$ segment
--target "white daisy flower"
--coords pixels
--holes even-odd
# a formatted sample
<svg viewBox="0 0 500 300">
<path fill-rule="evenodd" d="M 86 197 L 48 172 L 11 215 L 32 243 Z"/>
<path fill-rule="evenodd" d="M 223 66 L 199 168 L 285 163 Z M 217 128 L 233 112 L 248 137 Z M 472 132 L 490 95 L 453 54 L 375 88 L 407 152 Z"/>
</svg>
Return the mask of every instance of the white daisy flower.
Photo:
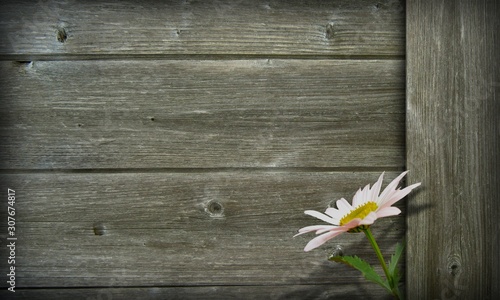
<svg viewBox="0 0 500 300">
<path fill-rule="evenodd" d="M 316 233 L 321 235 L 311 240 L 304 249 L 304 251 L 309 251 L 320 246 L 329 240 L 345 232 L 359 232 L 367 228 L 380 218 L 397 215 L 401 213 L 401 209 L 391 206 L 403 198 L 422 183 L 413 184 L 403 189 L 396 188 L 402 178 L 409 172 L 405 171 L 396 178 L 385 188 L 383 192 L 379 195 L 383 179 L 384 173 L 382 173 L 377 182 L 370 188 L 369 184 L 362 189 L 360 188 L 353 197 L 352 205 L 343 198 L 336 202 L 337 209 L 330 207 L 326 209 L 325 214 L 312 210 L 306 210 L 305 214 L 313 216 L 332 225 L 320 225 L 308 226 L 300 229 L 298 235 L 315 231 Z"/>
</svg>

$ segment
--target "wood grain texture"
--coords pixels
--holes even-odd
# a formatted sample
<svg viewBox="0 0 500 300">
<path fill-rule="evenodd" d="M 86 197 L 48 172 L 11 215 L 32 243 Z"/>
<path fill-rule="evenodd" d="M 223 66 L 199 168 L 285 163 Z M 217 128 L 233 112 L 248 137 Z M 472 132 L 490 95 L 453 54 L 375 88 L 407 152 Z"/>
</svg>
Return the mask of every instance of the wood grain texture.
<svg viewBox="0 0 500 300">
<path fill-rule="evenodd" d="M 404 56 L 404 2 L 391 0 L 335 1 L 316 0 L 305 3 L 299 0 L 287 1 L 243 1 L 239 0 L 203 1 L 190 1 L 39 1 L 35 3 L 31 1 L 2 2 L 0 6 L 0 28 L 3 39 L 0 48 L 0 55 L 39 57 L 46 55 L 53 57 L 121 55 L 189 55 L 193 54 L 212 55 L 317 55 Z"/>
<path fill-rule="evenodd" d="M 353 0 L 162 1 L 144 0 L 110 1 L 1 1 L 0 7 L 0 190 L 16 189 L 16 299 L 389 299 L 386 291 L 363 278 L 357 270 L 325 260 L 340 245 L 346 255 L 360 255 L 378 268 L 378 262 L 363 234 L 345 234 L 309 254 L 301 250 L 314 235 L 291 238 L 301 227 L 322 222 L 303 214 L 306 208 L 322 211 L 340 197 L 351 198 L 357 188 L 376 181 L 380 170 L 389 170 L 385 184 L 405 166 L 405 61 L 404 0 Z M 372 227 L 386 259 L 405 233 L 405 202 L 401 202 L 402 216 L 380 220 Z M 0 247 L 0 271 L 6 270 L 7 247 Z M 6 280 L 0 280 L 0 299 L 7 299 Z M 0 222 L 0 238 L 6 238 L 6 222 Z M 5 205 L 0 210 L 0 220 L 7 220 Z"/>
<path fill-rule="evenodd" d="M 303 214 L 306 209 L 324 210 L 334 201 L 342 197 L 350 199 L 358 188 L 376 181 L 380 173 L 362 172 L 324 172 L 320 173 L 300 172 L 220 172 L 216 173 L 179 173 L 175 174 L 153 173 L 91 174 L 13 174 L 0 176 L 1 189 L 9 188 L 16 190 L 17 244 L 16 270 L 18 271 L 17 284 L 20 288 L 83 287 L 120 287 L 239 286 L 263 285 L 270 291 L 275 286 L 299 286 L 306 293 L 317 293 L 324 288 L 324 293 L 346 297 L 356 290 L 359 282 L 364 282 L 356 270 L 326 261 L 327 256 L 340 244 L 345 255 L 357 254 L 376 266 L 378 261 L 363 234 L 345 234 L 311 252 L 303 253 L 303 247 L 314 235 L 292 238 L 299 228 L 322 222 Z M 388 256 L 404 233 L 404 211 L 401 217 L 381 219 L 372 229 L 384 253 Z M 355 293 L 370 294 L 380 300 L 386 292 L 372 284 L 373 291 L 359 290 Z M 391 172 L 386 174 L 385 185 L 399 174 Z M 6 255 L 7 248 L 1 247 L 0 255 Z M 284 287 L 279 287 L 277 293 L 286 293 Z M 0 232 L 8 232 L 2 222 Z M 398 206 L 405 210 L 405 202 L 401 201 Z M 340 288 L 333 294 L 332 286 Z"/>
<path fill-rule="evenodd" d="M 413 171 L 409 177 L 411 181 L 423 180 L 423 189 L 411 199 L 417 206 L 409 208 L 408 223 L 408 236 L 409 242 L 407 267 L 408 299 L 500 299 L 499 261 L 500 245 L 498 220 L 500 209 L 499 167 L 500 129 L 499 117 L 500 69 L 499 63 L 500 29 L 500 6 L 498 1 L 465 1 L 408 1 L 407 12 L 407 46 L 408 74 L 407 86 L 408 96 L 407 125 L 408 168 Z"/>
<path fill-rule="evenodd" d="M 1 62 L 0 82 L 2 86 L 0 133 L 3 143 L 0 158 L 5 169 L 88 169 L 111 168 L 189 168 L 234 167 L 354 167 L 401 168 L 404 164 L 404 62 L 399 60 L 131 60 L 31 62 L 27 63 Z"/>
<path fill-rule="evenodd" d="M 115 288 L 111 287 L 105 288 L 79 289 L 47 289 L 25 290 L 21 289 L 17 291 L 15 297 L 0 290 L 0 297 L 5 296 L 4 300 L 15 299 L 43 300 L 50 299 L 84 299 L 88 300 L 101 299 L 143 299 L 162 300 L 166 299 L 173 300 L 200 299 L 214 300 L 225 299 L 252 299 L 259 300 L 268 299 L 272 300 L 281 299 L 301 300 L 306 299 L 337 299 L 341 300 L 364 299 L 368 300 L 383 299 L 389 300 L 393 298 L 383 294 L 383 291 L 373 291 L 373 284 L 361 281 L 350 285 L 340 285 L 332 284 L 324 285 L 262 286 L 220 286 L 198 287 L 148 287 L 140 288 L 136 287 L 120 288 Z"/>
</svg>

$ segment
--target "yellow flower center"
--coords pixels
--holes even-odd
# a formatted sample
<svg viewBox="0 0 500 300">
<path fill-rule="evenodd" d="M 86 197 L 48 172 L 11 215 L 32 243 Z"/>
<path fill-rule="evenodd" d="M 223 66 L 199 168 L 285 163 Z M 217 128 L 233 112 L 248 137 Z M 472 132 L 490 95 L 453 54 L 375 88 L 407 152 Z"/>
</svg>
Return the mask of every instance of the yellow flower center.
<svg viewBox="0 0 500 300">
<path fill-rule="evenodd" d="M 353 220 L 353 219 L 358 218 L 362 219 L 366 217 L 370 212 L 375 212 L 378 207 L 378 206 L 375 202 L 369 201 L 364 204 L 359 206 L 346 215 L 340 220 L 340 224 L 341 226 L 346 224 Z"/>
</svg>

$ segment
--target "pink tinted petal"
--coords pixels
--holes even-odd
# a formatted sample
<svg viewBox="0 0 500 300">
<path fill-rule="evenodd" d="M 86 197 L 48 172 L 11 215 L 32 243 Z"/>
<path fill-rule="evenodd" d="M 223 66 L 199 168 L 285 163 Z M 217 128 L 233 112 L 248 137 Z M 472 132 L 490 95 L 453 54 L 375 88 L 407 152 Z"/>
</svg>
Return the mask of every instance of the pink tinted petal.
<svg viewBox="0 0 500 300">
<path fill-rule="evenodd" d="M 386 200 L 382 205 L 381 203 L 380 208 L 383 208 L 390 207 L 397 202 L 405 197 L 410 191 L 404 191 L 406 192 L 400 191 L 396 191 L 390 198 L 386 199 Z"/>
<path fill-rule="evenodd" d="M 341 226 L 347 228 L 347 230 L 346 231 L 350 229 L 354 228 L 360 225 L 361 220 L 360 218 L 357 218 L 353 219 L 349 222 L 346 224 L 345 224 Z"/>
<path fill-rule="evenodd" d="M 388 198 L 389 194 L 391 194 L 397 187 L 397 186 L 402 178 L 409 172 L 407 171 L 405 171 L 397 177 L 386 187 L 382 193 L 379 198 L 379 202 L 377 203 L 382 204 L 384 201 L 385 203 L 385 198 Z"/>
<path fill-rule="evenodd" d="M 299 233 L 294 236 L 294 237 L 300 235 L 311 232 L 316 231 L 326 230 L 330 230 L 336 228 L 336 226 L 322 225 L 312 225 L 314 226 L 309 226 L 299 229 Z"/>
<path fill-rule="evenodd" d="M 334 229 L 339 227 L 337 226 L 325 226 L 325 228 L 318 230 L 316 232 L 317 235 L 322 234 L 328 231 L 332 231 Z M 328 227 L 330 228 L 327 228 Z"/>
<path fill-rule="evenodd" d="M 329 240 L 346 231 L 344 228 L 339 227 L 338 230 L 332 231 L 319 236 L 313 239 L 305 246 L 304 251 L 307 252 L 318 247 L 322 245 Z"/>
<path fill-rule="evenodd" d="M 352 209 L 352 207 L 344 198 L 340 198 L 342 199 L 336 201 L 337 208 L 344 214 L 348 212 Z"/>
<path fill-rule="evenodd" d="M 397 190 L 388 195 L 379 205 L 379 208 L 382 208 L 389 207 L 395 203 L 403 198 L 404 197 L 400 197 L 400 192 L 401 191 Z"/>
<path fill-rule="evenodd" d="M 374 212 L 370 212 L 364 219 L 359 222 L 359 225 L 370 225 L 374 223 L 377 219 L 377 214 Z"/>
<path fill-rule="evenodd" d="M 398 190 L 391 190 L 393 191 L 389 191 L 385 196 L 384 194 L 384 198 L 380 199 L 379 200 L 379 204 L 378 202 L 379 207 L 386 206 L 387 203 L 393 199 L 395 194 Z M 392 203 L 394 203 L 393 201 Z"/>
<path fill-rule="evenodd" d="M 388 207 L 380 209 L 379 209 L 376 214 L 377 214 L 377 217 L 380 218 L 391 216 L 398 215 L 402 212 L 401 211 L 399 208 L 395 207 Z"/>
<path fill-rule="evenodd" d="M 333 219 L 319 212 L 312 210 L 308 210 L 304 212 L 306 214 L 317 218 L 328 223 L 334 224 L 333 223 Z M 336 225 L 335 223 L 334 225 Z"/>
<path fill-rule="evenodd" d="M 422 183 L 416 183 L 401 190 L 397 190 L 384 201 L 384 203 L 380 203 L 380 207 L 383 208 L 388 207 L 400 200 L 402 199 L 411 192 L 414 188 L 418 187 Z"/>
</svg>

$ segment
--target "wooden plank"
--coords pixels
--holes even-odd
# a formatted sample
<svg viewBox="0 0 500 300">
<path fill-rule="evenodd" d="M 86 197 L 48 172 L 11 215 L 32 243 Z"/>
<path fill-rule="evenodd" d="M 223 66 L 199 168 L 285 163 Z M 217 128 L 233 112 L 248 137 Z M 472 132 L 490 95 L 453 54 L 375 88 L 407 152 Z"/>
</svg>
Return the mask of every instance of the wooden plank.
<svg viewBox="0 0 500 300">
<path fill-rule="evenodd" d="M 189 55 L 193 54 L 212 55 L 321 55 L 404 56 L 404 10 L 402 1 L 383 0 L 379 1 L 370 0 L 356 1 L 341 0 L 335 1 L 317 0 L 304 2 L 299 0 L 287 1 L 242 1 L 222 0 L 218 1 L 134 1 L 123 2 L 95 1 L 30 1 L 2 2 L 0 6 L 0 31 L 3 38 L 0 47 L 0 55 L 9 55 L 31 57 L 50 55 L 61 57 L 76 55 L 90 57 L 112 55 Z"/>
<path fill-rule="evenodd" d="M 498 220 L 500 191 L 499 122 L 500 108 L 498 96 L 500 92 L 500 51 L 500 6 L 498 1 L 423 1 L 408 1 L 407 12 L 408 103 L 407 124 L 408 168 L 412 169 L 410 181 L 423 181 L 423 189 L 410 200 L 417 205 L 409 207 L 408 224 L 408 236 L 409 242 L 407 267 L 408 299 L 500 299 L 500 268 L 499 261 L 500 245 Z"/>
<path fill-rule="evenodd" d="M 366 167 L 401 168 L 404 164 L 404 62 L 399 60 L 271 60 L 160 60 L 57 61 L 24 63 L 2 62 L 0 81 L 4 91 L 1 104 L 0 136 L 3 142 L 0 160 L 6 169 L 172 168 L 257 167 Z"/>
<path fill-rule="evenodd" d="M 346 255 L 357 254 L 376 266 L 377 259 L 363 234 L 345 234 L 311 252 L 303 252 L 304 245 L 315 235 L 292 238 L 299 228 L 321 222 L 303 214 L 306 209 L 323 210 L 340 197 L 350 198 L 358 188 L 377 180 L 379 173 L 369 172 L 327 172 L 321 173 L 299 172 L 231 172 L 197 173 L 175 173 L 70 174 L 66 173 L 1 175 L 0 180 L 1 190 L 10 188 L 16 190 L 16 281 L 19 288 L 94 287 L 150 287 L 234 285 L 322 285 L 343 286 L 340 291 L 352 291 L 353 284 L 361 281 L 359 272 L 346 266 L 328 262 L 326 258 L 339 244 Z M 383 219 L 372 227 L 384 254 L 390 253 L 404 232 L 404 215 L 400 217 Z M 385 184 L 398 175 L 394 171 L 386 174 Z M 6 224 L 1 222 L 0 233 L 6 233 Z M 5 256 L 8 249 L 1 247 L 0 255 Z M 1 269 L 5 268 L 6 260 L 1 260 Z M 311 292 L 317 292 L 318 288 L 313 286 Z M 404 201 L 398 205 L 404 209 Z M 5 212 L 1 211 L 4 220 Z"/>
<path fill-rule="evenodd" d="M 212 300 L 227 299 L 254 299 L 258 300 L 265 299 L 338 299 L 342 300 L 353 299 L 389 299 L 383 289 L 379 289 L 373 288 L 373 283 L 360 281 L 350 285 L 337 285 L 333 284 L 323 285 L 289 285 L 267 286 L 221 286 L 199 287 L 155 287 L 139 288 L 135 287 L 123 288 L 115 288 L 111 287 L 105 288 L 75 289 L 47 289 L 25 290 L 21 289 L 15 292 L 15 297 L 0 290 L 0 295 L 5 297 L 1 299 L 27 299 L 31 300 L 62 299 L 112 299 L 141 299 L 162 300 L 167 299 L 171 300 L 202 299 Z"/>
</svg>

